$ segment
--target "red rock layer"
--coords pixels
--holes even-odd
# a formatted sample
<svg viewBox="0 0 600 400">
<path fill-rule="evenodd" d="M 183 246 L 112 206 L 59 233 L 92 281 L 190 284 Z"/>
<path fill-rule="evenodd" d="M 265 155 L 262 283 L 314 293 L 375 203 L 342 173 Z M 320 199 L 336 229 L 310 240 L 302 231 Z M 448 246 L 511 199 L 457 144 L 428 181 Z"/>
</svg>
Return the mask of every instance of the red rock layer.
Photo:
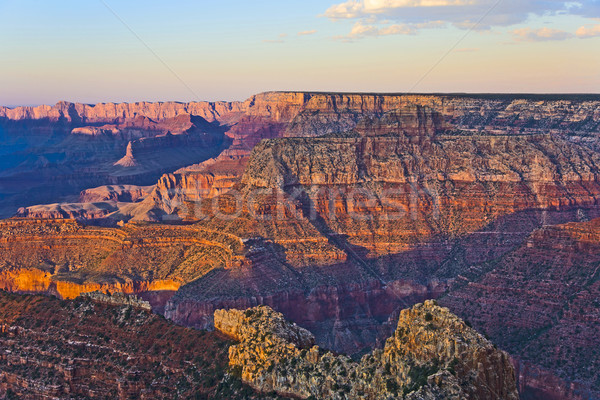
<svg viewBox="0 0 600 400">
<path fill-rule="evenodd" d="M 475 327 L 486 333 L 503 348 L 518 357 L 523 393 L 531 393 L 532 398 L 597 398 L 600 394 L 598 375 L 600 368 L 600 342 L 597 334 L 600 323 L 600 285 L 599 281 L 600 243 L 600 219 L 595 219 L 589 222 L 572 223 L 548 227 L 535 231 L 524 244 L 493 263 L 486 264 L 458 279 L 455 289 L 442 299 L 443 303 L 459 314 L 468 317 Z"/>
<path fill-rule="evenodd" d="M 223 335 L 213 332 L 201 332 L 176 326 L 145 310 L 126 306 L 113 306 L 84 299 L 67 302 L 39 296 L 18 296 L 0 292 L 0 398 L 17 398 L 26 400 L 83 398 L 88 399 L 171 399 L 175 396 L 183 398 L 216 398 L 249 399 L 256 398 L 251 390 L 242 388 L 238 380 L 225 376 L 230 342 Z"/>
<path fill-rule="evenodd" d="M 62 298 L 73 298 L 84 292 L 98 291 L 115 291 L 131 294 L 154 292 L 174 293 L 182 283 L 190 282 L 230 259 L 242 246 L 239 239 L 214 232 L 199 231 L 193 228 L 127 225 L 120 229 L 85 227 L 73 221 L 65 220 L 60 221 L 8 220 L 0 224 L 0 289 L 17 292 L 42 293 L 55 294 Z M 163 307 L 167 297 L 156 294 L 154 306 Z"/>
</svg>

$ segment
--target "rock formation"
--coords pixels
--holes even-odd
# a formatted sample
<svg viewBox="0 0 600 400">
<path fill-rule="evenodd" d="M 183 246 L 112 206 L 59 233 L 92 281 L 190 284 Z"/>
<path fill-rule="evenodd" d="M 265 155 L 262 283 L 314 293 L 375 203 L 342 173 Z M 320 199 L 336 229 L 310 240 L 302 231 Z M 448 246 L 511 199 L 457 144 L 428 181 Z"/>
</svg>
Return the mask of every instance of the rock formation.
<svg viewBox="0 0 600 400">
<path fill-rule="evenodd" d="M 124 202 L 135 202 L 143 200 L 152 190 L 154 186 L 141 186 L 143 187 L 132 185 L 106 185 L 95 188 L 87 189 L 80 193 L 78 201 L 81 203 L 89 203 L 109 201 Z"/>
<path fill-rule="evenodd" d="M 314 338 L 310 332 L 285 321 L 282 315 L 265 306 L 245 310 L 215 311 L 215 328 L 241 343 L 229 348 L 229 365 L 240 372 L 242 380 L 261 392 L 276 392 L 283 395 L 299 398 L 340 399 L 397 399 L 518 399 L 514 371 L 507 354 L 497 349 L 488 341 L 447 310 L 428 301 L 401 312 L 396 332 L 386 343 L 383 349 L 364 356 L 358 363 L 347 357 L 327 352 L 314 345 Z"/>
<path fill-rule="evenodd" d="M 147 301 L 141 299 L 134 295 L 126 295 L 121 292 L 117 292 L 113 293 L 108 292 L 94 291 L 95 292 L 82 293 L 81 296 L 99 302 L 115 305 L 121 305 L 130 306 L 143 309 L 148 311 L 152 310 L 151 304 Z"/>
<path fill-rule="evenodd" d="M 242 244 L 234 238 L 222 235 L 218 232 L 199 231 L 194 228 L 174 227 L 169 235 L 167 228 L 158 226 L 126 225 L 118 229 L 84 226 L 74 221 L 8 220 L 0 224 L 0 289 L 18 292 L 38 292 L 54 294 L 63 298 L 74 298 L 83 293 L 97 290 L 145 295 L 152 304 L 160 309 L 166 300 L 160 293 L 171 294 L 179 288 L 182 283 L 190 282 L 230 259 L 241 249 Z"/>
<path fill-rule="evenodd" d="M 153 138 L 170 132 L 175 135 L 193 130 L 193 126 L 204 132 L 212 132 L 222 139 L 223 134 L 228 138 L 223 145 L 239 155 L 247 155 L 261 139 L 279 137 L 312 137 L 351 130 L 366 117 L 381 117 L 384 113 L 413 104 L 432 107 L 458 128 L 472 132 L 499 131 L 506 133 L 556 133 L 567 136 L 569 140 L 597 149 L 600 99 L 596 96 L 456 95 L 399 95 L 271 92 L 256 95 L 243 102 L 158 103 L 106 104 L 89 105 L 61 102 L 53 106 L 6 108 L 0 106 L 0 125 L 10 157 L 5 159 L 8 179 L 0 184 L 11 190 L 13 181 L 18 180 L 21 188 L 27 185 L 35 195 L 10 197 L 4 201 L 4 215 L 11 215 L 19 207 L 43 203 L 56 203 L 62 196 L 74 194 L 88 187 L 109 184 L 153 184 L 161 173 L 169 173 L 178 168 L 215 157 L 222 148 L 220 142 L 203 151 L 179 147 L 177 151 L 167 151 L 145 161 L 136 156 L 136 144 L 143 138 Z M 126 168 L 127 172 L 110 167 L 124 156 L 130 140 L 134 159 L 127 158 L 121 163 L 130 166 L 136 162 L 146 168 Z M 160 141 L 154 141 L 154 151 L 159 153 L 170 148 Z M 62 183 L 45 186 L 43 182 L 54 179 Z M 43 149 L 38 146 L 39 142 L 50 144 Z"/>
</svg>

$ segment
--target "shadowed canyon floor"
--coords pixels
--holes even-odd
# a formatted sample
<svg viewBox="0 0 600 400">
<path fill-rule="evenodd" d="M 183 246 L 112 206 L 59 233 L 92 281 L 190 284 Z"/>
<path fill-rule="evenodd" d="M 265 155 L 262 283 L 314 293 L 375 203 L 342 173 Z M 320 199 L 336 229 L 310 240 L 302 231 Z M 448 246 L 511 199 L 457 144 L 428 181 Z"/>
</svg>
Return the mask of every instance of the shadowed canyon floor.
<svg viewBox="0 0 600 400">
<path fill-rule="evenodd" d="M 85 139 L 119 141 L 122 153 L 109 161 L 126 170 L 146 168 L 141 154 L 161 154 L 150 149 L 169 148 L 170 137 L 187 137 L 186 128 L 216 140 L 204 149 L 227 149 L 214 158 L 184 159 L 151 188 L 122 184 L 84 190 L 74 202 L 22 208 L 18 215 L 25 218 L 4 221 L 0 227 L 0 285 L 7 290 L 52 293 L 68 299 L 93 290 L 121 291 L 145 297 L 155 309 L 179 324 L 200 328 L 213 327 L 213 312 L 219 308 L 246 308 L 265 303 L 314 333 L 319 346 L 352 354 L 382 342 L 394 331 L 399 310 L 435 297 L 511 354 L 519 372 L 519 389 L 525 398 L 598 398 L 600 389 L 594 370 L 599 358 L 593 351 L 599 346 L 592 334 L 600 322 L 596 304 L 595 232 L 600 211 L 599 99 L 595 97 L 357 95 L 302 93 L 265 93 L 241 103 L 145 103 L 89 106 L 64 104 L 51 107 L 0 110 L 0 125 L 12 135 L 23 126 L 63 124 L 69 135 L 87 135 Z M 122 133 L 136 125 L 145 126 L 147 138 L 159 137 L 156 147 Z M 59 216 L 111 227 L 85 226 L 69 220 L 45 220 Z M 100 123 L 116 124 L 114 128 L 90 129 Z"/>
</svg>

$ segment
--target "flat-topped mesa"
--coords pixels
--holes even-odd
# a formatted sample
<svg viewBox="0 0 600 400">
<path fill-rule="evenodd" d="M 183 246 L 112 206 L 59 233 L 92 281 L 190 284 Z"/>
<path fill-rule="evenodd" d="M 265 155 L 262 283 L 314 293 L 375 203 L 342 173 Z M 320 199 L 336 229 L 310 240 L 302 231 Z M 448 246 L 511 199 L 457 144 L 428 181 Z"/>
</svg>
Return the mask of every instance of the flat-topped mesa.
<svg viewBox="0 0 600 400">
<path fill-rule="evenodd" d="M 429 107 L 413 104 L 388 112 L 379 118 L 375 117 L 367 117 L 358 123 L 354 130 L 364 136 L 402 136 L 412 137 L 433 136 L 449 129 L 450 125 L 441 113 Z"/>
<path fill-rule="evenodd" d="M 135 295 L 126 295 L 120 292 L 112 293 L 108 291 L 107 292 L 99 291 L 95 291 L 91 292 L 86 292 L 81 294 L 80 296 L 86 298 L 99 302 L 115 305 L 126 305 L 151 311 L 152 309 L 151 304 L 147 301 L 143 300 Z"/>
<path fill-rule="evenodd" d="M 312 334 L 286 321 L 282 315 L 265 306 L 245 310 L 217 310 L 214 316 L 216 329 L 241 342 L 229 349 L 229 365 L 240 372 L 242 380 L 262 393 L 274 391 L 279 394 L 297 398 L 358 399 L 368 398 L 387 399 L 511 399 L 518 399 L 514 370 L 507 354 L 497 349 L 487 340 L 446 309 L 438 306 L 431 300 L 401 312 L 395 335 L 387 340 L 384 348 L 364 356 L 358 363 L 345 356 L 337 356 L 312 345 Z"/>
</svg>

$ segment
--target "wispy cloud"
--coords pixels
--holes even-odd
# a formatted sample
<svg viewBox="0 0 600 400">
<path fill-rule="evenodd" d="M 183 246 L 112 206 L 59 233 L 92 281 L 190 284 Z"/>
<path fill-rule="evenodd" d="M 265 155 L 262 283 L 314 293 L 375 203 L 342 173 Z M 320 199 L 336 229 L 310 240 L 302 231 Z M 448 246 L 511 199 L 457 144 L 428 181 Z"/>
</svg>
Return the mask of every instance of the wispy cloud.
<svg viewBox="0 0 600 400">
<path fill-rule="evenodd" d="M 600 37 L 600 25 L 594 25 L 592 26 L 583 26 L 579 28 L 576 32 L 576 36 L 583 39 L 585 38 Z"/>
<path fill-rule="evenodd" d="M 360 21 L 357 21 L 354 25 L 348 35 L 344 36 L 338 36 L 337 39 L 348 40 L 356 39 L 371 36 L 373 37 L 395 35 L 412 35 L 417 33 L 421 29 L 444 26 L 445 24 L 441 21 L 434 21 L 426 23 L 416 24 L 397 24 L 385 25 L 380 27 Z"/>
<path fill-rule="evenodd" d="M 442 7 L 468 5 L 476 2 L 476 0 L 364 0 L 360 1 L 350 0 L 342 3 L 334 5 L 325 11 L 324 15 L 329 18 L 336 19 L 344 19 L 359 18 L 375 14 L 385 14 L 395 9 L 422 7 Z"/>
<path fill-rule="evenodd" d="M 302 31 L 297 33 L 298 36 L 303 36 L 312 35 L 318 32 L 316 31 L 318 30 L 308 30 L 306 31 Z"/>
<path fill-rule="evenodd" d="M 524 22 L 532 15 L 544 16 L 566 14 L 594 18 L 600 17 L 600 0 L 578 1 L 552 0 L 347 0 L 330 6 L 322 15 L 333 20 L 348 19 L 354 19 L 368 21 L 370 25 L 375 26 L 386 22 L 400 24 L 406 24 L 425 23 L 431 21 L 442 21 L 462 29 L 473 29 L 482 30 L 500 26 L 508 26 Z"/>
<path fill-rule="evenodd" d="M 573 37 L 573 34 L 565 31 L 544 27 L 539 29 L 524 28 L 515 30 L 512 32 L 516 41 L 532 41 L 536 42 L 543 41 L 558 41 L 568 39 Z"/>
</svg>

